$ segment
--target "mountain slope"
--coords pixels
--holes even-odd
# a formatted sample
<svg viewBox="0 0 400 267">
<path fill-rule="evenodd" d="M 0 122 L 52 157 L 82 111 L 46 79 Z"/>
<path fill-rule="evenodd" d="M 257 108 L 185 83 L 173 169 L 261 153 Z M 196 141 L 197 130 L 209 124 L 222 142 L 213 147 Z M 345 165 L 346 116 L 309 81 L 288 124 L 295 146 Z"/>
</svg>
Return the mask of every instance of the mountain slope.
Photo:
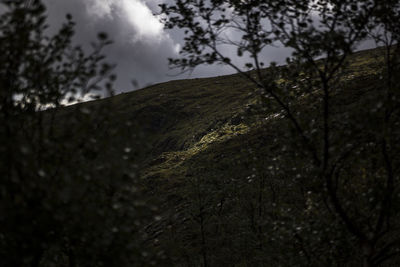
<svg viewBox="0 0 400 267">
<path fill-rule="evenodd" d="M 230 145 L 226 146 L 222 144 L 234 143 L 238 139 L 252 139 L 257 127 L 271 119 L 282 117 L 274 114 L 276 110 L 264 108 L 260 111 L 259 104 L 263 101 L 252 84 L 239 74 L 208 78 L 171 81 L 151 86 L 134 92 L 121 94 L 111 98 L 93 103 L 109 102 L 112 107 L 110 107 L 112 120 L 119 124 L 131 120 L 141 130 L 146 139 L 140 144 L 147 145 L 140 160 L 144 164 L 143 173 L 144 177 L 178 179 L 183 177 L 186 169 L 183 165 L 196 155 L 207 153 L 224 154 L 224 150 L 214 151 L 220 149 L 229 149 Z M 345 78 L 347 83 L 357 83 L 367 77 L 373 77 L 377 70 L 376 66 L 379 50 L 365 50 L 352 55 L 350 71 Z"/>
<path fill-rule="evenodd" d="M 107 122 L 96 121 L 93 129 L 110 133 L 104 137 L 112 140 L 113 148 L 101 152 L 97 162 L 120 158 L 136 166 L 147 194 L 158 200 L 160 213 L 156 221 L 146 228 L 149 243 L 165 252 L 171 261 L 166 265 L 181 266 L 201 266 L 201 254 L 207 254 L 211 266 L 279 266 L 283 256 L 286 266 L 298 266 L 300 259 L 305 267 L 310 260 L 301 251 L 312 250 L 314 266 L 329 266 L 332 262 L 348 266 L 358 266 L 362 256 L 342 223 L 338 223 L 326 200 L 321 179 L 313 166 L 312 158 L 282 110 L 269 98 L 264 96 L 249 82 L 239 74 L 218 77 L 172 81 L 105 99 L 72 106 L 58 111 L 59 119 L 77 109 L 84 113 L 104 109 L 108 118 Z M 363 194 L 382 187 L 382 163 L 373 155 L 381 153 L 372 146 L 379 136 L 382 106 L 378 99 L 384 99 L 385 85 L 382 76 L 382 48 L 357 52 L 348 59 L 349 67 L 342 73 L 331 87 L 330 112 L 332 155 L 340 155 L 349 148 L 362 144 L 362 150 L 353 153 L 350 160 L 343 162 L 340 190 L 357 225 L 366 225 L 362 218 L 374 219 L 368 214 L 375 214 L 375 208 Z M 289 82 L 278 80 L 282 84 L 286 83 L 294 93 L 288 101 L 298 121 L 316 148 L 315 152 L 321 156 L 323 147 L 323 123 L 321 107 L 321 91 L 314 87 L 308 91 L 296 90 L 303 80 Z M 400 131 L 396 123 L 397 113 L 393 116 L 390 137 L 395 141 Z M 393 141 L 393 164 L 398 163 L 397 143 Z M 393 221 L 398 221 L 397 214 L 393 214 Z"/>
<path fill-rule="evenodd" d="M 57 112 L 58 120 L 63 122 L 63 116 L 70 116 L 70 112 L 76 109 L 102 109 L 108 113 L 109 123 L 102 131 L 112 129 L 116 150 L 122 151 L 127 147 L 131 150 L 137 151 L 137 155 L 132 159 L 132 163 L 140 166 L 141 176 L 152 181 L 175 182 L 183 178 L 193 168 L 202 168 L 198 158 L 218 158 L 226 154 L 234 153 L 236 157 L 247 159 L 247 155 L 239 152 L 246 146 L 243 141 L 256 143 L 275 131 L 273 122 L 286 123 L 280 110 L 270 100 L 262 98 L 255 86 L 239 74 L 224 76 L 171 81 L 155 85 L 139 90 L 96 101 L 87 102 L 61 109 Z M 380 83 L 377 75 L 381 58 L 381 49 L 372 49 L 358 52 L 351 56 L 349 62 L 350 66 L 347 73 L 343 74 L 341 79 L 342 83 L 347 85 L 345 91 L 338 93 L 338 102 L 343 103 L 357 99 L 366 92 L 365 88 L 376 87 Z M 312 104 L 314 100 L 313 96 L 309 95 L 296 100 L 300 106 Z M 231 160 L 231 166 L 240 167 Z M 202 163 L 206 169 L 210 163 Z M 262 142 L 256 145 L 265 148 Z M 197 162 L 193 167 L 192 161 Z M 268 128 L 268 134 L 264 133 Z"/>
</svg>

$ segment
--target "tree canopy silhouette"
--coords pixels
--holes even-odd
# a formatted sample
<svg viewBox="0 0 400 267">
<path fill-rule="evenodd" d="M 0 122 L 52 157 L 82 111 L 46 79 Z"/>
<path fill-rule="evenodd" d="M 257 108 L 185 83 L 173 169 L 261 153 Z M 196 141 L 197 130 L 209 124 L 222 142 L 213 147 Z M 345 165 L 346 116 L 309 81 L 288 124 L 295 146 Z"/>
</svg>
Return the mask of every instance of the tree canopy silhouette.
<svg viewBox="0 0 400 267">
<path fill-rule="evenodd" d="M 173 3 L 161 5 L 164 23 L 168 29 L 181 29 L 185 35 L 180 58 L 170 59 L 171 66 L 186 71 L 204 64 L 223 64 L 231 67 L 248 80 L 257 89 L 263 104 L 285 118 L 288 123 L 287 139 L 281 137 L 279 144 L 286 149 L 273 155 L 280 159 L 281 175 L 297 177 L 292 180 L 302 192 L 309 192 L 304 197 L 304 206 L 315 210 L 304 217 L 295 209 L 283 215 L 269 218 L 279 224 L 287 215 L 302 223 L 282 226 L 299 245 L 298 251 L 305 260 L 305 265 L 325 266 L 341 262 L 339 249 L 331 244 L 348 247 L 354 256 L 350 261 L 353 265 L 376 266 L 398 255 L 397 247 L 399 243 L 397 227 L 399 223 L 398 212 L 399 194 L 399 152 L 398 139 L 399 99 L 398 74 L 400 1 L 295 1 L 289 0 L 261 1 L 178 0 Z M 382 47 L 377 72 L 370 76 L 360 73 L 351 73 L 349 59 L 361 44 L 368 41 Z M 293 52 L 283 67 L 272 62 L 267 70 L 262 59 L 266 47 L 281 46 L 290 48 Z M 344 95 L 351 95 L 349 77 L 358 77 L 353 86 L 368 96 L 344 100 Z M 372 89 L 367 84 L 376 86 L 374 94 L 365 93 Z M 241 56 L 246 62 L 243 66 L 237 63 Z M 226 54 L 226 50 L 237 51 L 236 55 Z M 306 100 L 312 101 L 313 105 L 303 106 Z M 270 175 L 277 176 L 276 171 L 271 168 Z M 290 143 L 291 155 L 286 152 Z M 320 229 L 320 225 L 326 225 L 325 230 Z M 302 233 L 299 229 L 310 229 Z M 291 265 L 289 256 L 287 263 Z"/>
</svg>

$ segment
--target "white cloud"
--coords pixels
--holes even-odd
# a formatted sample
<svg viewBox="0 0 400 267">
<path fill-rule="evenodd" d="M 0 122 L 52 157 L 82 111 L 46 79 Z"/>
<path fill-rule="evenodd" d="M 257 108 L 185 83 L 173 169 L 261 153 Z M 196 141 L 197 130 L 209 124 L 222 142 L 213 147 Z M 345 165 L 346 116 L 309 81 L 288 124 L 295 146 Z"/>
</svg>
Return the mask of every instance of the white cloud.
<svg viewBox="0 0 400 267">
<path fill-rule="evenodd" d="M 85 3 L 86 8 L 89 15 L 98 19 L 102 19 L 106 17 L 112 20 L 117 19 L 121 19 L 129 23 L 130 30 L 135 33 L 130 40 L 134 42 L 147 40 L 151 39 L 151 41 L 157 40 L 159 41 L 164 38 L 170 37 L 164 32 L 162 23 L 159 20 L 152 12 L 143 0 L 86 0 Z"/>
<path fill-rule="evenodd" d="M 165 0 L 42 0 L 46 3 L 50 29 L 48 34 L 53 34 L 65 20 L 65 14 L 70 13 L 76 23 L 74 41 L 89 52 L 91 48 L 90 44 L 95 41 L 98 31 L 107 33 L 113 44 L 105 48 L 106 62 L 118 64 L 113 72 L 117 74 L 115 86 L 117 92 L 133 90 L 132 82 L 134 78 L 141 86 L 165 81 L 171 79 L 168 63 L 168 57 L 176 57 L 179 50 L 180 35 L 175 36 L 173 32 L 167 32 L 153 12 L 159 12 L 158 4 Z"/>
<path fill-rule="evenodd" d="M 151 11 L 144 3 L 137 0 L 122 0 L 123 5 L 127 16 L 128 16 L 129 21 L 136 29 L 139 36 L 137 37 L 153 37 L 160 38 L 163 32 L 163 25 L 159 22 L 157 17 L 153 16 Z"/>
<path fill-rule="evenodd" d="M 116 1 L 114 0 L 88 0 L 84 1 L 87 10 L 89 14 L 90 15 L 94 17 L 100 18 L 106 16 L 110 18 L 112 17 L 111 13 L 114 5 Z"/>
</svg>

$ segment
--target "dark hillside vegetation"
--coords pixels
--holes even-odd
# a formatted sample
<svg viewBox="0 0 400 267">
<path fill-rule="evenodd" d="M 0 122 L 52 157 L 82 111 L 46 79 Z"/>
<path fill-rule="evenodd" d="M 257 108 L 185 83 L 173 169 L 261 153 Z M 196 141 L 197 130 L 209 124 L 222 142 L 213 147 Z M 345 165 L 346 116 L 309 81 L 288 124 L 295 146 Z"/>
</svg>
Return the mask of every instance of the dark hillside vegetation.
<svg viewBox="0 0 400 267">
<path fill-rule="evenodd" d="M 197 265 L 204 261 L 203 254 L 211 266 L 233 265 L 246 266 L 296 265 L 303 261 L 300 265 L 327 266 L 333 264 L 357 266 L 362 256 L 355 252 L 360 244 L 347 237 L 346 229 L 338 222 L 331 210 L 326 211 L 326 201 L 318 197 L 322 189 L 319 181 L 308 177 L 315 175 L 307 160 L 307 153 L 293 137 L 292 130 L 279 108 L 266 102 L 253 87 L 241 79 L 238 75 L 210 79 L 182 81 L 181 89 L 174 92 L 170 88 L 178 82 L 173 82 L 135 92 L 138 98 L 147 91 L 156 94 L 157 88 L 163 89 L 164 99 L 156 98 L 168 111 L 177 107 L 170 106 L 170 98 L 184 97 L 186 90 L 196 97 L 196 103 L 204 103 L 198 111 L 194 111 L 190 105 L 180 107 L 181 112 L 195 113 L 191 118 L 166 117 L 175 121 L 173 128 L 160 129 L 165 135 L 157 137 L 151 146 L 152 156 L 146 162 L 141 172 L 150 189 L 158 196 L 162 196 L 166 199 L 162 221 L 153 226 L 153 241 L 171 253 L 178 264 L 186 266 Z M 357 52 L 351 57 L 349 69 L 334 88 L 332 118 L 333 126 L 341 133 L 335 141 L 339 149 L 346 147 L 349 139 L 359 143 L 376 141 L 376 128 L 379 123 L 382 104 L 378 102 L 384 89 L 384 79 L 380 72 L 382 59 L 379 55 L 382 49 Z M 363 215 L 376 208 L 378 195 L 366 196 L 364 192 L 371 192 L 370 188 L 382 188 L 383 182 L 380 177 L 383 164 L 379 158 L 379 147 L 356 147 L 356 151 L 349 161 L 343 162 L 344 190 L 340 192 L 357 223 L 358 227 L 364 227 Z M 303 115 L 302 120 L 311 121 L 318 109 L 318 97 L 312 92 L 296 99 L 294 104 Z M 393 117 L 391 137 L 395 143 L 392 149 L 393 166 L 398 166 L 399 147 L 395 146 L 399 133 L 398 114 Z M 397 211 L 399 200 L 397 194 L 393 200 L 393 209 Z M 392 215 L 393 224 L 399 220 L 395 211 Z M 208 88 L 207 98 L 202 98 L 204 87 Z M 388 266 L 397 262 L 398 258 L 393 257 Z M 166 142 L 177 146 L 163 147 Z M 370 154 L 378 155 L 371 159 Z M 282 253 L 287 256 L 282 260 Z M 159 153 L 154 153 L 160 147 Z"/>
<path fill-rule="evenodd" d="M 207 264 L 213 266 L 269 266 L 274 265 L 329 266 L 333 264 L 357 266 L 362 256 L 357 253 L 359 244 L 347 236 L 347 231 L 320 197 L 321 188 L 320 181 L 308 178 L 316 175 L 309 162 L 307 153 L 293 136 L 293 129 L 285 118 L 280 108 L 263 95 L 239 74 L 209 78 L 170 81 L 133 92 L 44 112 L 55 121 L 54 127 L 60 142 L 68 138 L 84 146 L 84 161 L 89 170 L 106 163 L 126 173 L 134 166 L 133 175 L 126 178 L 135 180 L 136 187 L 147 192 L 136 201 L 150 201 L 159 206 L 154 222 L 148 222 L 144 228 L 147 237 L 143 246 L 163 253 L 165 264 L 188 266 L 202 265 L 206 257 Z M 357 52 L 349 58 L 349 67 L 334 86 L 332 120 L 340 133 L 336 141 L 339 148 L 345 147 L 347 139 L 362 143 L 375 141 L 381 106 L 377 101 L 381 96 L 384 85 L 384 78 L 381 73 L 383 48 Z M 370 159 L 371 154 L 379 154 L 375 147 L 354 147 L 359 150 L 343 166 L 345 190 L 341 192 L 348 200 L 348 206 L 360 226 L 365 225 L 362 212 L 376 208 L 373 195 L 366 198 L 363 192 L 370 192 L 368 188 L 381 187 L 382 183 L 379 177 L 382 165 L 378 156 Z M 296 97 L 294 103 L 304 122 L 311 122 L 318 111 L 318 91 L 309 91 Z M 393 119 L 392 138 L 395 145 L 400 134 L 397 119 Z M 111 173 L 107 174 L 100 168 L 96 179 L 102 182 L 105 177 L 116 177 Z M 393 166 L 398 166 L 398 146 L 393 146 Z M 398 256 L 389 260 L 387 265 L 397 264 Z M 392 204 L 395 211 L 399 202 L 397 194 Z M 399 220 L 397 212 L 392 215 L 393 224 Z M 386 237 L 396 242 L 396 236 Z M 79 143 L 78 135 L 85 138 Z M 373 180 L 367 179 L 374 172 Z M 71 121 L 65 118 L 76 118 Z"/>
<path fill-rule="evenodd" d="M 310 179 L 315 173 L 307 159 L 308 154 L 293 136 L 293 129 L 284 117 L 281 110 L 238 74 L 220 77 L 172 81 L 129 93 L 121 94 L 114 97 L 69 107 L 59 111 L 59 114 L 78 108 L 93 108 L 103 105 L 114 111 L 108 115 L 112 128 L 116 133 L 114 140 L 125 140 L 121 150 L 126 146 L 140 152 L 131 163 L 139 165 L 141 182 L 148 195 L 152 195 L 162 203 L 157 221 L 147 226 L 148 244 L 164 251 L 173 265 L 192 266 L 201 265 L 205 256 L 210 266 L 222 266 L 229 265 L 246 266 L 297 265 L 329 266 L 333 264 L 357 266 L 362 256 L 357 253 L 359 244 L 347 236 L 347 230 L 337 219 L 331 210 L 326 210 L 327 202 L 319 196 L 323 188 L 318 180 Z M 345 186 L 340 195 L 347 200 L 346 204 L 360 227 L 368 227 L 362 217 L 378 205 L 374 200 L 382 196 L 365 196 L 365 192 L 371 192 L 370 188 L 379 188 L 384 186 L 380 177 L 383 164 L 379 156 L 379 148 L 367 146 L 375 141 L 382 105 L 378 101 L 384 91 L 385 79 L 382 75 L 383 48 L 357 52 L 349 58 L 349 67 L 340 77 L 332 95 L 332 124 L 340 133 L 334 141 L 340 149 L 350 146 L 346 142 L 352 140 L 358 144 L 367 143 L 366 147 L 356 145 L 351 159 L 341 163 Z M 302 115 L 302 122 L 311 122 L 318 112 L 318 91 L 311 91 L 296 98 L 293 104 Z M 400 135 L 397 114 L 395 112 L 390 135 L 393 140 L 393 166 L 398 166 L 398 155 L 397 139 Z M 140 134 L 130 136 L 119 131 L 125 131 L 127 122 L 134 123 Z M 397 211 L 398 195 L 394 196 L 393 209 Z M 398 256 L 388 261 L 389 266 L 398 262 Z M 395 211 L 392 215 L 393 224 L 399 220 Z M 395 235 L 387 238 L 397 242 Z M 117 157 L 111 153 L 106 157 Z"/>
<path fill-rule="evenodd" d="M 176 0 L 161 6 L 165 27 L 183 29 L 185 36 L 180 58 L 171 60 L 171 64 L 185 71 L 204 64 L 225 64 L 237 70 L 238 74 L 220 77 L 171 81 L 133 92 L 113 96 L 113 67 L 105 61 L 102 51 L 110 42 L 104 33 L 99 34 L 92 51 L 86 51 L 72 42 L 75 24 L 70 15 L 55 35 L 47 36 L 45 7 L 40 0 L 1 1 L 0 34 L 0 162 L 0 266 L 46 267 L 55 266 L 324 266 L 400 266 L 400 186 L 400 64 L 400 2 L 396 0 L 328 1 L 236 1 Z M 285 65 L 264 67 L 258 58 L 264 47 L 280 43 L 294 51 Z M 220 43 L 234 45 L 238 58 L 248 54 L 249 62 L 242 68 L 220 53 Z M 367 40 L 374 40 L 379 48 L 356 52 L 356 48 Z M 238 42 L 222 38 L 233 27 L 242 35 Z"/>
<path fill-rule="evenodd" d="M 232 261 L 244 266 L 294 266 L 365 266 L 397 265 L 399 234 L 396 226 L 398 221 L 398 163 L 399 90 L 398 83 L 400 26 L 400 2 L 395 0 L 377 1 L 371 0 L 355 1 L 249 1 L 178 0 L 161 6 L 166 28 L 181 31 L 185 36 L 182 51 L 178 57 L 170 60 L 171 66 L 188 72 L 198 66 L 218 63 L 231 67 L 241 74 L 261 94 L 261 109 L 266 108 L 257 122 L 267 120 L 267 133 L 260 134 L 263 145 L 254 147 L 252 142 L 246 143 L 247 149 L 240 148 L 241 153 L 247 151 L 245 159 L 239 159 L 230 170 L 234 172 L 211 180 L 207 163 L 224 159 L 205 156 L 206 166 L 188 174 L 191 182 L 177 193 L 179 202 L 185 202 L 181 209 L 181 227 L 184 231 L 175 230 L 171 236 L 185 236 L 182 247 L 197 248 L 198 259 L 183 256 L 192 254 L 185 249 L 174 251 L 186 260 L 185 265 L 232 265 Z M 267 71 L 264 70 L 264 56 L 277 43 L 294 51 L 287 59 L 287 65 L 278 67 L 273 61 Z M 377 47 L 382 46 L 380 58 L 375 63 L 365 64 L 373 55 L 355 58 L 355 49 L 367 41 L 374 41 Z M 246 177 L 237 169 L 245 161 Z M 226 53 L 226 46 L 236 51 L 236 55 Z M 219 233 L 227 239 L 215 238 Z"/>
</svg>

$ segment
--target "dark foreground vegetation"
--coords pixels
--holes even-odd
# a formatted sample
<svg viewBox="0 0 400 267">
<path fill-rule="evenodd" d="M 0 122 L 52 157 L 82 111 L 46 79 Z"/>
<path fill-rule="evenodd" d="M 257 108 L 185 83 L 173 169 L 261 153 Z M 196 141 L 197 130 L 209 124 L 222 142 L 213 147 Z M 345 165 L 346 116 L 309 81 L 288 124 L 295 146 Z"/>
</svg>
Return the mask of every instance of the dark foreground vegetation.
<svg viewBox="0 0 400 267">
<path fill-rule="evenodd" d="M 101 50 L 110 43 L 105 34 L 101 34 L 91 53 L 71 43 L 74 25 L 69 15 L 58 33 L 47 38 L 45 34 L 45 8 L 39 1 L 16 1 L 1 1 L 4 11 L 0 19 L 0 218 L 0 266 L 8 266 L 354 266 L 400 266 L 400 193 L 399 189 L 400 143 L 399 47 L 400 25 L 398 1 L 272 1 L 177 1 L 171 6 L 163 6 L 163 13 L 168 16 L 167 27 L 177 27 L 187 31 L 181 59 L 171 60 L 171 64 L 185 71 L 202 64 L 220 63 L 233 66 L 239 74 L 221 77 L 173 81 L 156 85 L 134 92 L 65 107 L 65 104 L 112 94 L 112 66 L 105 63 Z M 259 57 L 264 47 L 277 42 L 294 50 L 286 65 L 264 68 Z M 220 52 L 226 44 L 237 47 L 238 56 L 248 56 L 249 63 L 243 69 Z M 375 41 L 379 48 L 356 52 L 357 46 L 366 40 Z M 237 30 L 238 40 L 224 40 L 224 30 Z"/>
</svg>

